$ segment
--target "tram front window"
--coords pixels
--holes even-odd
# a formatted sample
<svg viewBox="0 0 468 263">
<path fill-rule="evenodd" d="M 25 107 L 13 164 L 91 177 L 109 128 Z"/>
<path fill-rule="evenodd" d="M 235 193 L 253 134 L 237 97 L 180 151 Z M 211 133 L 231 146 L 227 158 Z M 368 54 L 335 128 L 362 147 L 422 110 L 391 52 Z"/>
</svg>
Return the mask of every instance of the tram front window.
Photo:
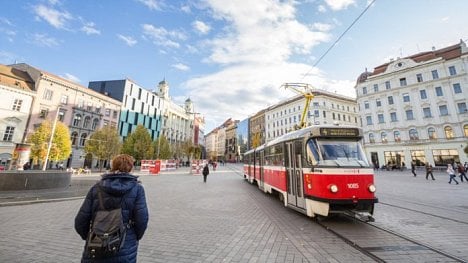
<svg viewBox="0 0 468 263">
<path fill-rule="evenodd" d="M 358 141 L 342 140 L 343 141 L 329 140 L 311 139 L 307 144 L 307 150 L 308 158 L 314 165 L 323 166 L 353 167 L 368 167 L 369 165 L 361 146 Z"/>
</svg>

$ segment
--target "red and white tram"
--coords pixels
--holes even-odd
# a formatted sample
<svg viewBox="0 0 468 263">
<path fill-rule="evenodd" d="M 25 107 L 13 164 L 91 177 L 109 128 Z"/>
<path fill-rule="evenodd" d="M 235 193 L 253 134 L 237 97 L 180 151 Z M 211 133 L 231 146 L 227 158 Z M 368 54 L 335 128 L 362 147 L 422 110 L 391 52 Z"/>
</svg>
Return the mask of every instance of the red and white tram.
<svg viewBox="0 0 468 263">
<path fill-rule="evenodd" d="M 375 196 L 375 191 L 373 170 L 368 161 L 360 143 L 363 137 L 362 129 L 349 126 L 316 125 L 291 132 L 245 153 L 244 158 L 244 178 L 251 183 L 256 183 L 260 189 L 267 193 L 278 194 L 284 205 L 299 211 L 311 217 L 320 216 L 326 217 L 332 214 L 348 214 L 366 220 L 373 220 L 374 204 L 379 201 Z"/>
</svg>

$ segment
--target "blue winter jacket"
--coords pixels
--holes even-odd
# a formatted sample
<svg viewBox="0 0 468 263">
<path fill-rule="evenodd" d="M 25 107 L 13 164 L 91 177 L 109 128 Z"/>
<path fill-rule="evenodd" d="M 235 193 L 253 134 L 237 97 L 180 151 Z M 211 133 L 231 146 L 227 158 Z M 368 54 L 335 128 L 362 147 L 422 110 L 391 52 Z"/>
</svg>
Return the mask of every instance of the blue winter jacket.
<svg viewBox="0 0 468 263">
<path fill-rule="evenodd" d="M 122 215 L 125 224 L 130 221 L 134 222 L 129 230 L 128 228 L 124 245 L 117 255 L 111 258 L 101 259 L 91 259 L 86 250 L 83 253 L 82 262 L 136 262 L 137 258 L 138 242 L 143 236 L 147 227 L 148 219 L 148 212 L 144 189 L 142 185 L 137 181 L 137 177 L 127 173 L 117 173 L 113 174 L 104 174 L 99 182 L 90 189 L 75 219 L 75 229 L 82 239 L 86 240 L 92 218 L 99 207 L 99 200 L 97 194 L 97 190 L 98 184 L 107 194 L 103 195 L 105 207 L 115 207 L 121 199 L 122 209 Z"/>
</svg>

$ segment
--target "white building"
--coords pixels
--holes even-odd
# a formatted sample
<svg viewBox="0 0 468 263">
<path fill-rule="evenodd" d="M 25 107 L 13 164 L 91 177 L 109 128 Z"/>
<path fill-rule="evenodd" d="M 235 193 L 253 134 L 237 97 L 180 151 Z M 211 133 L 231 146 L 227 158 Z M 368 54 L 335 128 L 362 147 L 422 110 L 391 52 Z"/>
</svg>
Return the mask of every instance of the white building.
<svg viewBox="0 0 468 263">
<path fill-rule="evenodd" d="M 468 50 L 464 41 L 442 49 L 419 53 L 405 58 L 398 58 L 375 68 L 373 72 L 365 72 L 359 77 L 355 87 L 365 136 L 365 146 L 369 159 L 380 166 L 387 164 L 394 166 L 401 166 L 403 161 L 406 168 L 414 160 L 418 166 L 426 162 L 436 166 L 444 166 L 448 163 L 453 161 L 465 163 L 468 159 L 463 150 L 467 144 L 468 132 L 468 113 L 467 109 L 468 89 Z"/>
<path fill-rule="evenodd" d="M 26 131 L 32 105 L 35 95 L 33 91 L 34 87 L 34 83 L 30 76 L 26 72 L 2 65 L 0 65 L 0 165 L 5 169 L 9 169 L 13 159 L 19 159 L 14 165 L 13 169 L 22 168 L 23 164 L 29 161 L 27 156 L 22 159 L 18 156 L 22 152 L 19 148 L 25 141 Z"/>
<path fill-rule="evenodd" d="M 315 97 L 311 100 L 306 119 L 307 126 L 315 124 L 329 124 L 336 123 L 346 125 L 352 125 L 359 126 L 358 112 L 356 100 L 352 98 L 321 90 L 313 90 L 312 93 Z M 294 130 L 295 125 L 299 125 L 304 109 L 305 103 L 305 99 L 303 95 L 298 95 L 267 108 L 265 114 L 265 125 L 266 143 L 290 131 Z"/>
</svg>

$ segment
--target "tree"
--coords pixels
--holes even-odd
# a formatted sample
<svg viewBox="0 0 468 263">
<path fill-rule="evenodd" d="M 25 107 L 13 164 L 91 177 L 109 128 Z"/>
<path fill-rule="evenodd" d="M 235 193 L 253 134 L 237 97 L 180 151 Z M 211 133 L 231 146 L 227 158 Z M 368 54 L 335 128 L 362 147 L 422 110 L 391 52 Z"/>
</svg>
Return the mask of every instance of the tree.
<svg viewBox="0 0 468 263">
<path fill-rule="evenodd" d="M 156 139 L 153 143 L 153 147 L 155 150 L 154 154 L 155 158 L 160 159 L 169 159 L 172 157 L 172 153 L 170 145 L 167 139 L 164 135 L 161 135 L 160 137 Z"/>
<path fill-rule="evenodd" d="M 151 159 L 154 157 L 154 150 L 151 137 L 147 129 L 142 125 L 138 125 L 133 133 L 130 134 L 125 140 L 123 144 L 122 152 L 131 155 L 138 164 L 140 160 Z"/>
<path fill-rule="evenodd" d="M 50 121 L 46 120 L 39 126 L 33 134 L 31 134 L 28 140 L 32 145 L 31 150 L 31 157 L 33 160 L 33 164 L 44 163 L 47 156 L 47 150 L 51 135 L 52 125 Z M 49 160 L 59 161 L 62 160 L 66 160 L 70 155 L 72 150 L 70 136 L 68 128 L 63 122 L 57 121 L 52 143 L 49 154 Z"/>
<path fill-rule="evenodd" d="M 93 133 L 88 140 L 86 140 L 84 151 L 88 154 L 92 154 L 98 160 L 99 166 L 99 171 L 102 171 L 103 165 L 105 160 L 110 161 L 115 155 L 119 154 L 122 148 L 122 144 L 116 128 L 107 125 Z"/>
</svg>

